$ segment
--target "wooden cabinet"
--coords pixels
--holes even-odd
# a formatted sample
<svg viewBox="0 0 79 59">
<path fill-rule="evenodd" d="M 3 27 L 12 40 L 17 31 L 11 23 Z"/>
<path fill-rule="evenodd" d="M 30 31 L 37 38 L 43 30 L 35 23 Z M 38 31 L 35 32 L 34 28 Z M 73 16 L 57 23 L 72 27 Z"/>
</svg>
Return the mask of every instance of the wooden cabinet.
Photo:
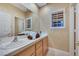
<svg viewBox="0 0 79 59">
<path fill-rule="evenodd" d="M 31 56 L 35 56 L 35 51 L 32 55 L 31 53 Z"/>
<path fill-rule="evenodd" d="M 48 50 L 48 37 L 46 35 L 46 37 L 37 42 L 31 46 L 16 54 L 16 56 L 41 56 L 46 55 L 46 54 Z"/>
<path fill-rule="evenodd" d="M 42 48 L 42 40 L 36 43 L 36 50 L 40 48 L 41 46 Z"/>
<path fill-rule="evenodd" d="M 48 50 L 48 37 L 44 37 L 46 38 L 43 38 L 43 55 L 46 55 Z"/>
<path fill-rule="evenodd" d="M 35 56 L 35 45 L 33 45 L 29 47 L 20 52 L 15 55 L 17 56 Z"/>
<path fill-rule="evenodd" d="M 36 56 L 42 56 L 43 55 L 42 52 L 42 40 L 36 43 Z"/>
<path fill-rule="evenodd" d="M 42 51 L 42 47 L 41 47 L 37 50 L 36 51 L 36 56 L 42 56 L 43 55 Z"/>
</svg>

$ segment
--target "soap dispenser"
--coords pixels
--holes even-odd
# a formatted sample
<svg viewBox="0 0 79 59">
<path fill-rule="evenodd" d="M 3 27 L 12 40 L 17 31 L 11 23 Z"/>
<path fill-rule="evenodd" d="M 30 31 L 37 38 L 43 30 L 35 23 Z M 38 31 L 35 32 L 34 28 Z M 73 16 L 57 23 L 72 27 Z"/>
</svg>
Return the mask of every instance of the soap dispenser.
<svg viewBox="0 0 79 59">
<path fill-rule="evenodd" d="M 40 35 L 37 31 L 36 36 L 37 39 L 38 37 L 39 39 Z"/>
</svg>

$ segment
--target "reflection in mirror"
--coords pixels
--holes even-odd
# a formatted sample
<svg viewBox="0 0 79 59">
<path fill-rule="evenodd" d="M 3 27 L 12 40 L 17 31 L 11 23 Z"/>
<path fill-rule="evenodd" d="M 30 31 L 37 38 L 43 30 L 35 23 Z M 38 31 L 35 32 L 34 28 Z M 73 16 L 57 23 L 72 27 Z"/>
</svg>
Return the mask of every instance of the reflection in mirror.
<svg viewBox="0 0 79 59">
<path fill-rule="evenodd" d="M 24 31 L 24 18 L 16 17 L 15 18 L 15 36 Z"/>
<path fill-rule="evenodd" d="M 24 28 L 25 26 L 25 31 L 28 30 L 32 30 L 32 17 L 29 17 L 25 19 L 25 25 Z"/>
<path fill-rule="evenodd" d="M 11 22 L 12 18 L 11 20 L 11 15 L 10 15 L 6 12 L 4 11 L 0 11 L 0 37 L 4 37 L 9 35 L 10 33 L 11 35 Z"/>
</svg>

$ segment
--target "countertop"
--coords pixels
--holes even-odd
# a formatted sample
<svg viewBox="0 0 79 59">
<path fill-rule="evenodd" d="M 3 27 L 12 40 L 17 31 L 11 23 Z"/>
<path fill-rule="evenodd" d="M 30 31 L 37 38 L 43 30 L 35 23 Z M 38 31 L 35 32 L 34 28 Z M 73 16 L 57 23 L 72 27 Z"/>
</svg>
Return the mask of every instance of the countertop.
<svg viewBox="0 0 79 59">
<path fill-rule="evenodd" d="M 43 40 L 41 39 L 47 36 L 47 33 L 42 33 L 40 37 L 36 39 L 33 40 L 29 40 L 25 37 L 27 36 L 21 37 L 20 38 L 19 36 L 18 41 L 14 42 L 12 42 L 14 38 L 15 37 L 8 37 L 0 38 L 0 56 L 8 56 L 6 55 L 10 56 L 14 55 L 20 51 L 26 48 L 39 41 L 39 40 Z"/>
</svg>

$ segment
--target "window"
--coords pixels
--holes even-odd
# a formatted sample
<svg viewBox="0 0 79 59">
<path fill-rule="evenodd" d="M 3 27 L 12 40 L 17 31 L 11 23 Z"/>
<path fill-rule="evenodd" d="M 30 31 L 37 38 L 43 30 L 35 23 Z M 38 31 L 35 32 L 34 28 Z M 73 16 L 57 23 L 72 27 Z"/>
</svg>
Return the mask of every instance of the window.
<svg viewBox="0 0 79 59">
<path fill-rule="evenodd" d="M 51 23 L 51 28 L 54 28 L 52 29 L 57 28 L 65 28 L 65 14 L 64 10 L 59 10 L 61 11 L 57 11 L 53 12 L 51 16 L 52 16 L 51 20 L 52 18 Z"/>
<path fill-rule="evenodd" d="M 32 17 L 28 17 L 30 18 L 26 18 L 25 23 L 25 30 L 31 30 L 32 28 Z"/>
</svg>

